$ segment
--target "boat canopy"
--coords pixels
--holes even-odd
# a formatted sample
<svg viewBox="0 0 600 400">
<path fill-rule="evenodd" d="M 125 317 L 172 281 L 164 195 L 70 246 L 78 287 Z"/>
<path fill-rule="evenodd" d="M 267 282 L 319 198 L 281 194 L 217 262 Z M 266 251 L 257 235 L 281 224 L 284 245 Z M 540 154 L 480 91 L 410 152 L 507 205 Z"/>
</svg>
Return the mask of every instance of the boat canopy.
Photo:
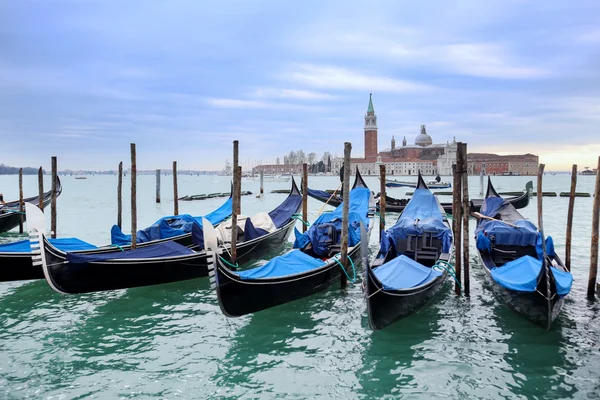
<svg viewBox="0 0 600 400">
<path fill-rule="evenodd" d="M 496 245 L 535 246 L 538 239 L 538 234 L 537 227 L 530 221 L 522 219 L 523 220 L 511 221 L 511 224 L 518 227 L 514 227 L 500 220 L 493 220 L 481 221 L 475 232 L 476 238 L 481 233 L 490 240 L 494 239 Z M 485 248 L 480 248 L 480 250 L 485 250 Z"/>
<path fill-rule="evenodd" d="M 385 290 L 398 290 L 414 288 L 425 284 L 442 275 L 442 273 L 423 265 L 404 255 L 401 255 L 374 269 L 373 272 L 382 285 Z"/>
<path fill-rule="evenodd" d="M 65 252 L 95 249 L 98 247 L 96 246 L 76 238 L 59 238 L 57 239 L 48 239 L 53 246 Z M 22 241 L 13 242 L 0 245 L 0 252 L 21 253 L 27 253 L 31 252 L 30 244 L 30 240 L 20 240 Z"/>
<path fill-rule="evenodd" d="M 67 262 L 75 264 L 83 264 L 93 262 L 100 262 L 110 260 L 135 259 L 147 259 L 179 256 L 195 253 L 188 248 L 173 241 L 168 241 L 163 243 L 159 243 L 155 245 L 149 246 L 134 250 L 129 250 L 121 252 L 115 252 L 96 254 L 67 253 Z"/>
<path fill-rule="evenodd" d="M 494 217 L 504 205 L 508 204 L 503 198 L 496 196 L 492 196 L 484 198 L 482 205 L 480 209 L 480 214 L 490 217 Z"/>
<path fill-rule="evenodd" d="M 299 250 L 295 249 L 281 256 L 272 259 L 264 265 L 259 267 L 237 272 L 241 279 L 254 279 L 275 278 L 285 276 L 294 275 L 322 267 L 327 264 L 320 259 L 312 257 Z"/>
<path fill-rule="evenodd" d="M 164 217 L 158 220 L 151 226 L 143 230 L 137 231 L 136 240 L 137 243 L 143 243 L 156 240 L 169 238 L 192 232 L 192 227 L 196 224 L 202 228 L 202 216 L 198 217 L 194 217 L 188 214 Z M 214 211 L 203 217 L 208 220 L 214 225 L 220 223 L 231 215 L 232 209 L 232 200 L 230 197 L 223 205 Z M 111 243 L 119 245 L 127 245 L 131 243 L 131 235 L 124 234 L 118 226 L 114 225 L 111 230 Z"/>
</svg>

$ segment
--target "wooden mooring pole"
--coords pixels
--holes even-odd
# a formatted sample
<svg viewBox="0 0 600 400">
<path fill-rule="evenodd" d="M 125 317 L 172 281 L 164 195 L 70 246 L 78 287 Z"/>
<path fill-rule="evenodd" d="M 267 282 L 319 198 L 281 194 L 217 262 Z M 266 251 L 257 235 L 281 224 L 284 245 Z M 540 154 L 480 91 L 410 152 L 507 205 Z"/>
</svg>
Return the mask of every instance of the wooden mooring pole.
<svg viewBox="0 0 600 400">
<path fill-rule="evenodd" d="M 453 192 L 452 223 L 454 239 L 455 271 L 456 280 L 455 281 L 455 295 L 461 295 L 461 288 L 460 284 L 461 280 L 461 262 L 462 258 L 461 247 L 462 218 L 461 220 L 462 210 L 462 203 L 461 199 L 462 195 L 461 177 L 460 156 L 461 158 L 460 152 L 457 152 L 457 163 L 452 166 L 453 174 Z"/>
<path fill-rule="evenodd" d="M 156 174 L 155 172 L 156 178 L 156 203 L 161 203 L 161 173 L 160 169 L 156 169 Z"/>
<path fill-rule="evenodd" d="M 23 219 L 24 212 L 23 191 L 23 168 L 20 168 L 19 171 L 19 233 L 21 234 L 23 233 L 23 229 L 24 217 Z"/>
<path fill-rule="evenodd" d="M 260 175 L 260 197 L 262 198 L 264 194 L 264 172 L 261 168 Z"/>
<path fill-rule="evenodd" d="M 342 221 L 341 244 L 341 254 L 340 261 L 344 270 L 341 274 L 341 287 L 345 288 L 347 285 L 348 255 L 348 231 L 349 233 L 348 224 L 349 207 L 350 197 L 350 190 L 349 186 L 350 176 L 350 158 L 352 146 L 350 142 L 344 142 L 344 160 L 343 169 L 344 173 L 343 182 L 343 208 Z"/>
<path fill-rule="evenodd" d="M 587 295 L 590 299 L 594 297 L 596 287 L 598 263 L 599 239 L 600 205 L 600 156 L 598 159 L 598 167 L 596 177 L 593 205 L 592 225 L 591 246 L 590 268 L 588 286 Z"/>
<path fill-rule="evenodd" d="M 122 228 L 122 193 L 123 171 L 123 163 L 122 160 L 119 164 L 118 169 L 118 176 L 117 199 L 117 225 L 121 230 Z"/>
<path fill-rule="evenodd" d="M 43 213 L 44 207 L 44 199 L 43 178 L 43 171 L 41 166 L 38 170 L 38 194 L 39 192 L 38 206 Z"/>
<path fill-rule="evenodd" d="M 380 174 L 380 192 L 379 203 L 380 225 L 379 229 L 380 233 L 379 239 L 381 243 L 381 237 L 385 228 L 385 218 L 386 196 L 386 184 L 385 186 L 386 178 L 386 168 L 385 164 L 379 164 Z"/>
<path fill-rule="evenodd" d="M 306 223 L 305 223 L 308 219 L 307 201 L 308 195 L 307 197 L 308 187 L 308 168 L 307 163 L 303 163 L 302 191 L 302 221 L 303 219 L 302 228 L 302 233 L 306 232 L 307 228 Z M 261 171 L 261 183 L 263 176 Z M 262 190 L 262 184 L 261 187 Z"/>
<path fill-rule="evenodd" d="M 235 265 L 237 256 L 237 248 L 236 244 L 237 236 L 237 217 L 239 213 L 240 207 L 239 203 L 240 201 L 240 188 L 238 180 L 238 173 L 237 175 L 238 168 L 239 144 L 238 140 L 234 140 L 233 143 L 233 187 L 232 210 L 231 244 L 231 252 L 232 264 Z"/>
<path fill-rule="evenodd" d="M 177 168 L 177 161 L 173 161 L 173 180 L 174 200 L 174 215 L 179 215 L 178 200 L 178 189 Z"/>
<path fill-rule="evenodd" d="M 470 202 L 469 204 L 468 182 L 467 153 L 467 143 L 459 143 L 459 148 L 462 154 L 461 160 L 462 164 L 462 183 L 462 223 L 463 227 L 462 248 L 463 256 L 462 254 L 463 273 L 464 271 L 463 280 L 463 289 L 465 296 L 470 297 L 470 280 L 469 271 L 470 267 L 469 248 L 469 241 L 470 237 L 469 230 Z"/>
<path fill-rule="evenodd" d="M 575 199 L 576 188 L 577 178 L 577 166 L 575 163 L 572 167 L 571 180 L 570 196 L 569 201 L 567 219 L 566 235 L 565 256 L 565 266 L 568 271 L 571 271 L 571 253 L 572 231 L 573 216 Z"/>
<path fill-rule="evenodd" d="M 51 173 L 52 181 L 51 185 L 52 190 L 51 199 L 51 238 L 56 238 L 57 226 L 57 211 L 56 207 L 57 193 L 56 195 L 57 187 L 57 157 L 54 155 L 51 159 L 51 168 L 52 172 Z"/>
<path fill-rule="evenodd" d="M 135 143 L 130 143 L 131 161 L 131 173 L 130 171 L 131 179 L 131 248 L 136 250 L 137 244 L 137 180 L 136 152 L 136 147 Z"/>
</svg>

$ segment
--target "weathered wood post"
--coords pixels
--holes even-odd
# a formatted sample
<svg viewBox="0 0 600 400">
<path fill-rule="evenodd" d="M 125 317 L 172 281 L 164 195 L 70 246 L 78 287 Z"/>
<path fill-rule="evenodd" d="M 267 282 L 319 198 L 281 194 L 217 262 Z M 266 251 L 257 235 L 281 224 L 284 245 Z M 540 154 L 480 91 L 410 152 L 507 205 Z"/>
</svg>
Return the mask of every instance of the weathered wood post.
<svg viewBox="0 0 600 400">
<path fill-rule="evenodd" d="M 462 199 L 461 172 L 460 161 L 461 155 L 459 151 L 457 151 L 457 162 L 452 166 L 453 174 L 453 192 L 452 221 L 454 240 L 455 264 L 455 274 L 456 278 L 455 285 L 455 294 L 460 295 L 461 291 L 460 280 L 461 282 L 461 262 L 462 258 L 461 247 L 461 235 L 462 227 L 461 223 L 462 209 Z"/>
<path fill-rule="evenodd" d="M 598 166 L 596 178 L 594 195 L 593 206 L 592 224 L 591 247 L 590 269 L 587 294 L 588 298 L 592 298 L 595 294 L 597 277 L 598 261 L 599 228 L 600 206 L 600 156 L 598 159 Z"/>
<path fill-rule="evenodd" d="M 161 173 L 160 169 L 156 169 L 156 203 L 161 203 Z"/>
<path fill-rule="evenodd" d="M 575 199 L 576 188 L 577 178 L 577 166 L 575 163 L 572 167 L 571 180 L 570 196 L 569 201 L 567 218 L 565 254 L 565 266 L 568 271 L 571 271 L 571 253 L 572 231 L 573 216 Z"/>
<path fill-rule="evenodd" d="M 19 233 L 21 234 L 23 233 L 24 213 L 23 190 L 23 168 L 20 168 L 19 171 Z"/>
<path fill-rule="evenodd" d="M 462 247 L 463 253 L 462 258 L 463 270 L 464 274 L 463 279 L 463 288 L 465 296 L 470 297 L 470 281 L 469 270 L 470 266 L 469 251 L 469 241 L 470 237 L 469 230 L 469 224 L 470 208 L 468 188 L 468 174 L 467 143 L 460 143 L 459 146 L 462 153 L 462 199 L 462 219 L 463 228 Z"/>
<path fill-rule="evenodd" d="M 53 156 L 51 159 L 52 176 L 52 180 L 51 209 L 51 238 L 56 238 L 57 226 L 57 212 L 56 205 L 57 193 L 56 195 L 57 187 L 57 157 Z"/>
<path fill-rule="evenodd" d="M 122 228 L 122 192 L 123 170 L 123 163 L 122 160 L 119 164 L 118 169 L 118 176 L 117 199 L 117 225 L 121 230 Z"/>
<path fill-rule="evenodd" d="M 262 198 L 264 194 L 264 172 L 261 168 L 260 173 L 260 197 Z"/>
<path fill-rule="evenodd" d="M 173 180 L 174 200 L 174 215 L 179 215 L 178 202 L 178 190 L 177 169 L 177 161 L 173 161 Z"/>
<path fill-rule="evenodd" d="M 379 204 L 380 224 L 379 231 L 380 234 L 379 239 L 381 243 L 381 237 L 385 228 L 385 218 L 386 196 L 386 168 L 385 164 L 379 164 L 380 174 L 380 191 Z"/>
<path fill-rule="evenodd" d="M 347 278 L 346 274 L 348 269 L 348 243 L 349 223 L 348 219 L 349 213 L 350 191 L 349 185 L 350 177 L 350 158 L 352 146 L 350 142 L 344 142 L 344 164 L 343 168 L 344 172 L 343 183 L 343 210 L 342 221 L 341 244 L 341 255 L 340 260 L 344 270 L 341 274 L 341 287 L 343 288 L 347 286 Z"/>
<path fill-rule="evenodd" d="M 43 171 L 41 166 L 38 170 L 38 194 L 39 192 L 38 206 L 43 213 L 44 207 L 44 200 L 43 179 Z"/>
<path fill-rule="evenodd" d="M 481 167 L 480 174 L 480 196 L 483 197 L 484 185 L 484 172 L 483 167 Z"/>
<path fill-rule="evenodd" d="M 238 173 L 237 175 L 238 167 L 239 144 L 238 140 L 234 140 L 233 143 L 233 186 L 232 209 L 232 216 L 231 239 L 231 250 L 232 264 L 235 265 L 237 256 L 237 248 L 236 244 L 237 236 L 237 217 L 239 213 L 240 207 L 239 203 L 240 201 L 240 188 L 238 180 Z"/>
<path fill-rule="evenodd" d="M 135 143 L 130 143 L 131 161 L 131 173 L 130 171 L 131 179 L 131 248 L 136 250 L 137 244 L 137 180 L 136 152 L 136 147 Z"/>
<path fill-rule="evenodd" d="M 302 226 L 302 233 L 306 232 L 307 228 L 305 223 L 308 219 L 307 201 L 308 183 L 308 167 L 306 163 L 303 163 L 302 191 L 302 217 L 303 221 Z M 261 172 L 261 182 L 262 180 L 262 170 Z"/>
</svg>

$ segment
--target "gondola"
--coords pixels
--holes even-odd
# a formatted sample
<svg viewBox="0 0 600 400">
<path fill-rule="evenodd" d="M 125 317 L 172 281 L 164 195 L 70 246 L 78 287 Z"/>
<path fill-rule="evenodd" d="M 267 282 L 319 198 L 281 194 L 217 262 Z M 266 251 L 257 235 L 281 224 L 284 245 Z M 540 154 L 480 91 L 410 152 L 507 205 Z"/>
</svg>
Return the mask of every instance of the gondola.
<svg viewBox="0 0 600 400">
<path fill-rule="evenodd" d="M 420 182 L 399 181 L 391 179 L 386 179 L 386 184 L 385 182 L 386 187 L 407 187 L 416 188 Z M 451 183 L 445 182 L 431 181 L 427 183 L 429 189 L 444 189 L 452 187 Z"/>
<path fill-rule="evenodd" d="M 137 232 L 138 243 L 136 247 L 141 248 L 170 241 L 195 249 L 197 246 L 193 243 L 191 230 L 194 221 L 200 221 L 200 217 L 195 217 L 185 214 L 183 215 L 164 217 L 160 219 L 151 226 Z M 0 245 L 0 282 L 37 279 L 45 279 L 42 269 L 32 264 L 32 254 L 30 249 L 29 240 L 14 242 Z M 82 254 L 108 254 L 131 250 L 131 236 L 123 234 L 116 224 L 111 230 L 112 245 L 99 247 L 75 238 L 69 238 L 47 239 L 58 250 L 55 256 L 65 261 L 67 252 Z M 228 218 L 231 214 L 231 197 L 218 208 L 206 216 L 212 224 L 217 224 Z"/>
<path fill-rule="evenodd" d="M 328 204 L 335 207 L 339 206 L 342 201 L 341 196 L 337 193 L 333 194 L 326 191 L 311 189 L 309 188 L 307 192 L 308 196 Z M 517 209 L 525 208 L 529 203 L 531 196 L 531 181 L 527 183 L 525 191 L 521 195 L 508 198 L 505 200 L 511 204 Z M 386 194 L 386 204 L 385 211 L 401 213 L 404 209 L 410 200 L 411 199 L 396 199 Z M 484 200 L 482 199 L 472 199 L 470 202 L 470 206 L 471 212 L 479 212 Z M 441 203 L 445 213 L 452 215 L 452 203 Z M 375 198 L 377 202 L 377 210 L 379 210 L 380 206 L 379 198 L 380 194 L 376 194 Z"/>
<path fill-rule="evenodd" d="M 572 276 L 554 250 L 552 237 L 545 239 L 546 257 L 544 261 L 542 245 L 543 236 L 534 224 L 524 218 L 515 208 L 500 197 L 488 178 L 488 186 L 485 200 L 479 213 L 474 215 L 479 219 L 475 233 L 477 250 L 487 279 L 495 295 L 508 305 L 512 309 L 533 321 L 549 329 L 562 308 L 565 296 L 569 293 L 572 283 Z"/>
<path fill-rule="evenodd" d="M 449 262 L 452 250 L 453 235 L 449 222 L 437 198 L 428 188 L 420 174 L 415 193 L 394 226 L 382 233 L 380 249 L 373 263 L 366 265 L 363 287 L 367 305 L 369 324 L 373 330 L 380 330 L 415 311 L 422 306 L 440 290 L 449 272 Z"/>
<path fill-rule="evenodd" d="M 209 265 L 211 282 L 216 288 L 219 305 L 223 313 L 230 317 L 236 317 L 260 311 L 302 298 L 326 289 L 335 282 L 340 280 L 341 274 L 349 272 L 344 271 L 339 260 L 341 248 L 339 244 L 341 227 L 342 205 L 331 212 L 322 214 L 304 234 L 297 232 L 293 250 L 272 259 L 262 266 L 235 272 L 226 265 L 218 254 L 212 258 L 214 262 Z M 367 226 L 370 235 L 374 222 L 375 204 L 372 193 L 368 188 L 357 169 L 354 185 L 350 193 L 349 214 L 350 223 L 348 255 L 354 264 L 358 263 L 361 242 L 368 242 L 368 238 L 362 241 L 359 231 L 360 224 Z M 219 253 L 220 249 L 215 245 L 208 229 L 205 238 L 205 247 Z"/>
<path fill-rule="evenodd" d="M 203 237 L 204 231 L 200 224 L 195 224 L 192 229 L 193 243 L 199 247 L 195 250 L 172 241 L 168 241 L 134 250 L 108 254 L 86 254 L 61 252 L 49 243 L 41 233 L 30 239 L 32 251 L 39 253 L 34 255 L 34 264 L 38 264 L 40 259 L 45 278 L 52 289 L 58 292 L 71 294 L 120 289 L 174 282 L 207 276 L 207 253 L 203 248 L 204 242 Z M 289 196 L 276 208 L 268 213 L 260 213 L 251 218 L 245 218 L 245 224 L 239 229 L 242 234 L 237 237 L 237 253 L 239 262 L 260 255 L 261 251 L 275 246 L 279 246 L 286 241 L 296 222 L 295 216 L 300 208 L 302 197 L 295 183 L 292 181 L 292 189 Z M 202 222 L 212 226 L 207 219 L 203 217 Z M 231 245 L 230 241 L 224 244 L 228 250 Z M 219 228 L 227 229 L 224 223 Z"/>
<path fill-rule="evenodd" d="M 20 200 L 8 202 L 4 205 L 0 204 L 0 233 L 6 232 L 18 226 L 19 226 L 21 215 L 22 215 L 24 222 L 26 216 L 19 213 L 19 206 Z M 43 202 L 44 208 L 50 204 L 52 197 L 52 190 L 43 193 Z M 24 202 L 32 203 L 37 205 L 39 202 L 39 195 L 23 199 Z M 60 180 L 57 175 L 56 197 L 59 197 L 62 192 L 62 186 Z"/>
</svg>

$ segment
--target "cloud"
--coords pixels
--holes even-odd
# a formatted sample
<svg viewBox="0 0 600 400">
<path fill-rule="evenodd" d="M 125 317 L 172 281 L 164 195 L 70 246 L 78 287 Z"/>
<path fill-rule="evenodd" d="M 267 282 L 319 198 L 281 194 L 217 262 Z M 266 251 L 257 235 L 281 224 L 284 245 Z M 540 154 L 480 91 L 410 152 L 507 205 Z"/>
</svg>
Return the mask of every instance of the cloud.
<svg viewBox="0 0 600 400">
<path fill-rule="evenodd" d="M 306 90 L 278 88 L 258 88 L 250 94 L 251 97 L 262 98 L 282 98 L 286 99 L 309 100 L 333 100 L 339 97 L 330 94 Z"/>
</svg>

